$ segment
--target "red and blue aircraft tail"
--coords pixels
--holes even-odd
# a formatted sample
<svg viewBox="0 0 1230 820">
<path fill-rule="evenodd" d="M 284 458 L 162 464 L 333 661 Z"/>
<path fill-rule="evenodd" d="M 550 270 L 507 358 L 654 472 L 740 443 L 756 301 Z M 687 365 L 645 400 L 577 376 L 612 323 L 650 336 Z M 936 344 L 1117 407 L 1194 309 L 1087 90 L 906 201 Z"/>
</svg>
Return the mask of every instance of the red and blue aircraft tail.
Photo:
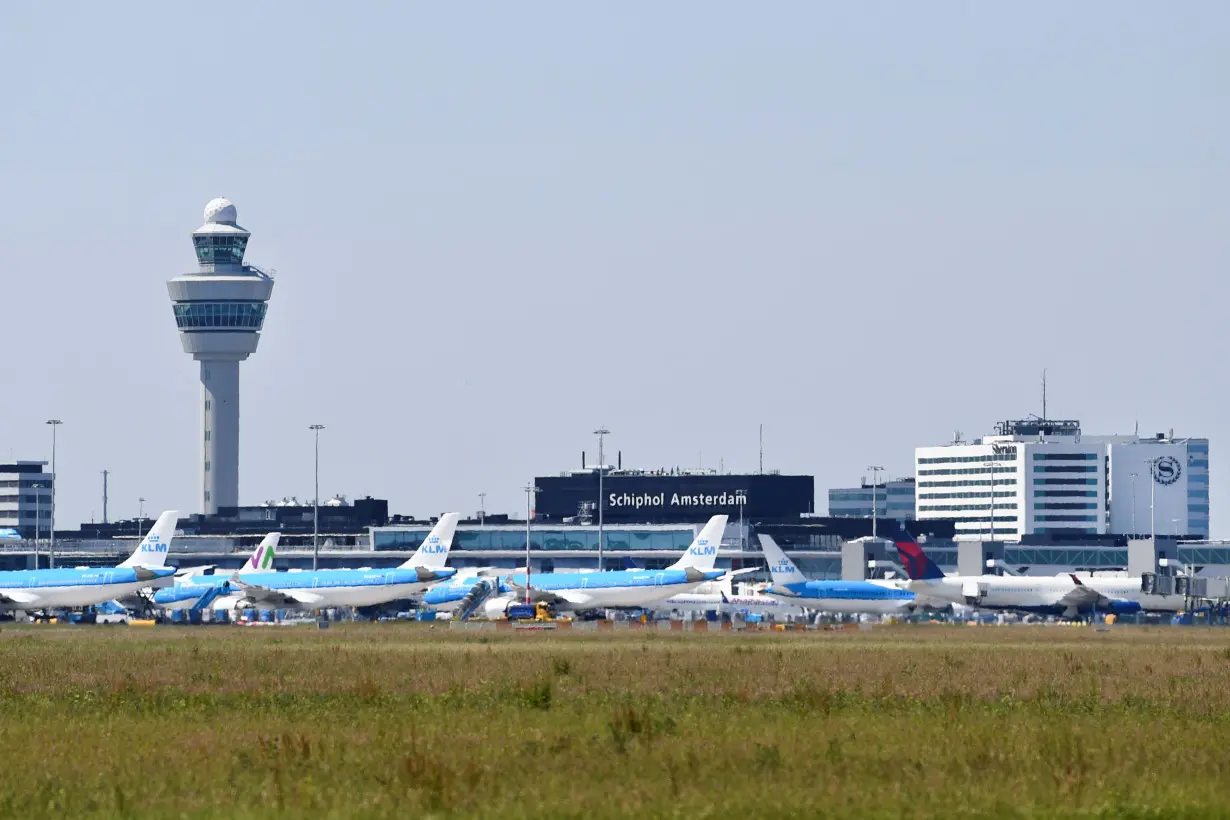
<svg viewBox="0 0 1230 820">
<path fill-rule="evenodd" d="M 943 572 L 925 553 L 921 547 L 903 526 L 895 540 L 895 544 L 898 554 L 910 580 L 928 580 L 941 579 L 945 577 Z"/>
</svg>

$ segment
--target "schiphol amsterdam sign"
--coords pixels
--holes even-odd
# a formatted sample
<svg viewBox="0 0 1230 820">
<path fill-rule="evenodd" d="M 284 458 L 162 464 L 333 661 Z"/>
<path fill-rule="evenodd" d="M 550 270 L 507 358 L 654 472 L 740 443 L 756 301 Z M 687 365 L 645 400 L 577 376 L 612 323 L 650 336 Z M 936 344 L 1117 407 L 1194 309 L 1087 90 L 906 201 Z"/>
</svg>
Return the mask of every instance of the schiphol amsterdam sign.
<svg viewBox="0 0 1230 820">
<path fill-rule="evenodd" d="M 665 507 L 682 508 L 701 507 L 705 508 L 747 506 L 747 494 L 743 491 L 737 490 L 715 494 L 647 493 L 610 493 L 607 500 L 607 508 L 629 508 L 638 510 L 644 507 Z"/>
</svg>

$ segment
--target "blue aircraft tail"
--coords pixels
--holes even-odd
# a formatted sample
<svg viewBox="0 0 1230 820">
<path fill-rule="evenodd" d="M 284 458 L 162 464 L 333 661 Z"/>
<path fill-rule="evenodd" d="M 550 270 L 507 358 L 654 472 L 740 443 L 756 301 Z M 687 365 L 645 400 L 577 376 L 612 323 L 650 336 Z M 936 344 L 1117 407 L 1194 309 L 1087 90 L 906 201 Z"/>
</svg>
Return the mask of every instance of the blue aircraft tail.
<svg viewBox="0 0 1230 820">
<path fill-rule="evenodd" d="M 641 567 L 631 556 L 625 556 L 622 560 L 621 570 L 628 571 L 641 569 Z"/>
<path fill-rule="evenodd" d="M 910 580 L 930 580 L 941 579 L 945 577 L 943 571 L 928 557 L 920 546 L 903 526 L 895 539 L 895 544 L 900 558 Z"/>
</svg>

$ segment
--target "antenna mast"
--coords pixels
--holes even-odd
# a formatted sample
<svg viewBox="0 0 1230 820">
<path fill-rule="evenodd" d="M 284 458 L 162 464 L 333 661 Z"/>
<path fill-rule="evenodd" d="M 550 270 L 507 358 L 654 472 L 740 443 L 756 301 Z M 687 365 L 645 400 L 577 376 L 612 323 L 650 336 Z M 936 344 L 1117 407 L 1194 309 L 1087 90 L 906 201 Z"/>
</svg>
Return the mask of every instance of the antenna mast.
<svg viewBox="0 0 1230 820">
<path fill-rule="evenodd" d="M 102 473 L 103 483 L 102 506 L 102 523 L 104 524 L 108 523 L 108 484 L 109 470 L 103 470 Z"/>
<path fill-rule="evenodd" d="M 1046 371 L 1044 368 L 1042 376 L 1042 419 L 1047 420 L 1047 388 Z"/>
<path fill-rule="evenodd" d="M 759 426 L 759 474 L 763 475 L 763 457 L 764 453 L 763 442 L 763 422 Z"/>
</svg>

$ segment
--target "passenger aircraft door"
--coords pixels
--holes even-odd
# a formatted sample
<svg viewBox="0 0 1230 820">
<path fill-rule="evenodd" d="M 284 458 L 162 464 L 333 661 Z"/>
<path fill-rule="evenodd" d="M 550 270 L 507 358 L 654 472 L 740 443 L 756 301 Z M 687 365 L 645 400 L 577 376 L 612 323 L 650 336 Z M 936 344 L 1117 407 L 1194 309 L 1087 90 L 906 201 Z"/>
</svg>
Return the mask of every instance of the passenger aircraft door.
<svg viewBox="0 0 1230 820">
<path fill-rule="evenodd" d="M 656 585 L 661 586 L 665 585 L 665 574 L 661 572 L 656 575 Z"/>
</svg>

